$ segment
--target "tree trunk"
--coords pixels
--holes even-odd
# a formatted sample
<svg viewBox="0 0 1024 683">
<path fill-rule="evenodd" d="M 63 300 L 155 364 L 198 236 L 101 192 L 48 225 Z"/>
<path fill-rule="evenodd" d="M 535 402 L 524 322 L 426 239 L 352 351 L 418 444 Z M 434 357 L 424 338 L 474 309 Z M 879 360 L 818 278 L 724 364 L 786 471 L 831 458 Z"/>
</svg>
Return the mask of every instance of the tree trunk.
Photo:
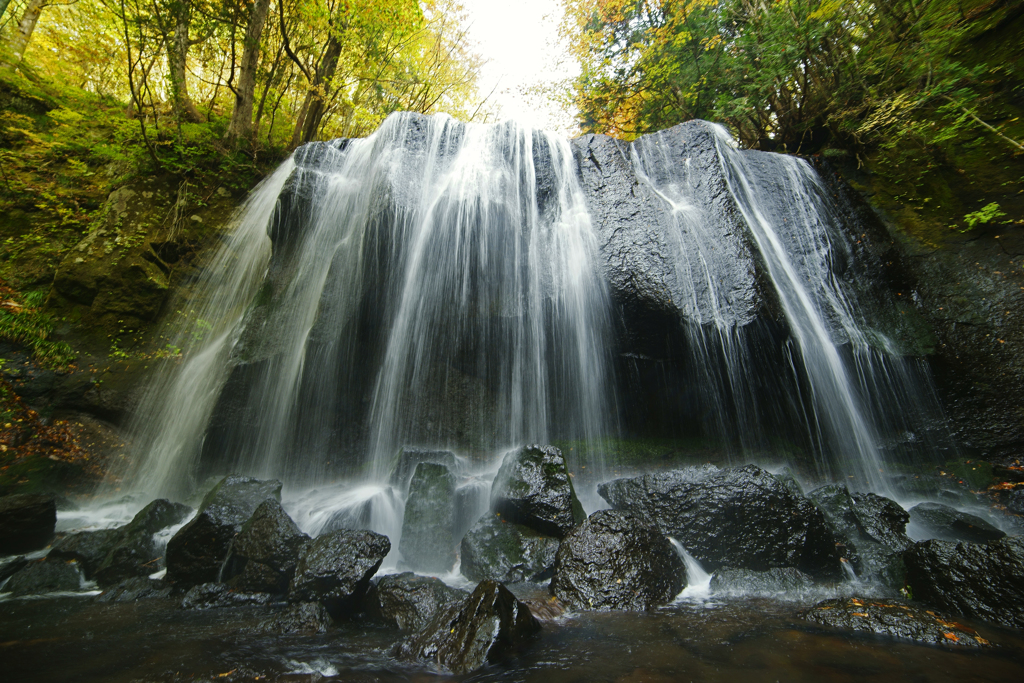
<svg viewBox="0 0 1024 683">
<path fill-rule="evenodd" d="M 169 9 L 174 18 L 174 35 L 168 42 L 168 63 L 174 112 L 178 120 L 196 122 L 201 121 L 202 117 L 196 108 L 189 95 L 186 77 L 187 56 L 191 45 L 189 37 L 192 14 L 192 0 L 178 0 L 170 4 Z"/>
<path fill-rule="evenodd" d="M 22 60 L 24 52 L 33 33 L 40 15 L 45 5 L 46 0 L 29 0 L 21 19 L 8 45 L 11 56 L 11 64 L 0 64 L 0 66 L 12 71 Z"/>
<path fill-rule="evenodd" d="M 329 42 L 323 58 L 316 72 L 314 81 L 307 96 L 308 106 L 305 107 L 304 117 L 297 121 L 296 131 L 298 135 L 293 137 L 293 147 L 295 142 L 295 137 L 299 137 L 298 142 L 307 143 L 314 139 L 324 116 L 331 82 L 336 72 L 341 51 L 341 44 L 333 34 Z"/>
<path fill-rule="evenodd" d="M 246 140 L 252 138 L 252 115 L 256 82 L 256 75 L 260 52 L 260 40 L 269 9 L 270 0 L 256 0 L 251 9 L 245 35 L 243 52 L 240 67 L 238 86 L 235 91 L 235 103 L 230 124 L 226 136 L 230 141 Z"/>
</svg>

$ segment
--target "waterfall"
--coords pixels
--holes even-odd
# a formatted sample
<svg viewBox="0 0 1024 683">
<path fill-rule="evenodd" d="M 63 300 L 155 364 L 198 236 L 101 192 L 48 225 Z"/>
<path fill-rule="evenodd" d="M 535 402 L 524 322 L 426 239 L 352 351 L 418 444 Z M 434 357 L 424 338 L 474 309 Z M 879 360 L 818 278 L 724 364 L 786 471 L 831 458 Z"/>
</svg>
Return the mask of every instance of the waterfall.
<svg viewBox="0 0 1024 683">
<path fill-rule="evenodd" d="M 255 190 L 224 234 L 223 243 L 174 307 L 177 323 L 168 359 L 152 382 L 133 422 L 133 454 L 120 487 L 182 497 L 211 475 L 233 472 L 282 479 L 294 488 L 350 483 L 331 524 L 397 527 L 405 501 L 388 479 L 402 448 L 455 451 L 469 474 L 493 470 L 506 450 L 524 443 L 561 441 L 581 446 L 565 453 L 576 476 L 603 479 L 600 457 L 619 430 L 623 402 L 659 409 L 676 430 L 698 429 L 739 446 L 738 460 L 784 460 L 794 452 L 812 454 L 818 476 L 884 492 L 893 443 L 912 442 L 942 419 L 925 371 L 902 356 L 849 282 L 856 268 L 849 227 L 810 164 L 792 156 L 738 150 L 723 128 L 696 121 L 625 144 L 592 137 L 571 142 L 514 124 L 471 125 L 440 117 L 396 113 L 368 138 L 305 145 Z M 621 388 L 614 371 L 640 357 L 630 325 L 647 325 L 638 337 L 660 339 L 670 373 Z M 483 501 L 486 491 L 471 477 L 459 484 Z M 309 528 L 329 524 L 310 512 Z"/>
<path fill-rule="evenodd" d="M 607 287 L 599 276 L 598 249 L 567 141 L 511 123 L 493 126 L 461 124 L 449 118 L 396 113 L 368 138 L 305 145 L 256 191 L 238 215 L 237 224 L 183 307 L 190 314 L 173 343 L 184 351 L 154 383 L 136 421 L 136 468 L 126 481 L 153 493 L 181 494 L 208 472 L 233 471 L 309 485 L 343 476 L 384 484 L 401 447 L 447 448 L 482 459 L 518 444 L 558 439 L 594 441 L 614 431 L 609 374 L 610 325 Z"/>
<path fill-rule="evenodd" d="M 630 149 L 638 175 L 661 200 L 671 220 L 675 273 L 685 297 L 680 303 L 689 340 L 690 374 L 720 436 L 737 432 L 745 453 L 770 451 L 774 436 L 785 433 L 784 424 L 797 416 L 816 461 L 818 475 L 827 479 L 846 478 L 853 487 L 883 492 L 888 490 L 887 462 L 880 449 L 894 437 L 914 439 L 914 433 L 942 420 L 928 374 L 901 357 L 893 342 L 866 319 L 860 303 L 838 273 L 854 258 L 837 208 L 813 168 L 803 158 L 738 149 L 723 127 L 700 123 L 711 130 L 723 187 L 709 188 L 716 180 L 706 165 L 694 172 L 688 152 L 673 138 L 660 133 L 640 138 Z M 781 344 L 765 336 L 735 297 L 754 277 L 753 268 L 762 270 L 785 321 L 785 337 Z M 737 242 L 728 223 L 708 214 L 708 197 L 727 192 L 740 217 L 747 239 Z"/>
</svg>

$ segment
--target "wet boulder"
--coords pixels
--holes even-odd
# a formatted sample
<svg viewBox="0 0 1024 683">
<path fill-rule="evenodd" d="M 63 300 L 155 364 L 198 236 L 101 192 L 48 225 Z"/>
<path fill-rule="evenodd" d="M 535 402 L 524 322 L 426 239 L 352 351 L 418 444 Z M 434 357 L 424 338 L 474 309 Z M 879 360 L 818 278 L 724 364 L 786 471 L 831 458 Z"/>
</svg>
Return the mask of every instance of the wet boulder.
<svg viewBox="0 0 1024 683">
<path fill-rule="evenodd" d="M 1009 493 L 1009 494 L 1006 498 L 1006 506 L 1009 511 L 1017 515 L 1024 515 L 1024 487 L 1018 487 Z"/>
<path fill-rule="evenodd" d="M 440 612 L 465 601 L 469 594 L 465 591 L 450 587 L 437 578 L 421 576 L 409 572 L 381 577 L 372 590 L 373 598 L 377 603 L 377 611 L 384 621 L 394 624 L 403 631 L 412 633 L 419 632 Z"/>
<path fill-rule="evenodd" d="M 634 513 L 616 510 L 601 510 L 593 514 L 582 524 L 574 528 L 562 541 L 556 556 L 551 592 L 569 608 L 576 609 L 644 611 L 671 601 L 686 585 L 686 566 L 670 542 L 656 526 Z"/>
<path fill-rule="evenodd" d="M 326 633 L 332 623 L 330 615 L 322 604 L 314 602 L 308 602 L 288 606 L 272 616 L 259 622 L 251 631 L 257 634 L 280 635 L 312 635 Z"/>
<path fill-rule="evenodd" d="M 61 591 L 78 591 L 81 586 L 81 576 L 77 562 L 73 560 L 69 561 L 55 559 L 43 558 L 29 563 L 9 579 L 3 590 L 14 595 L 33 595 Z"/>
<path fill-rule="evenodd" d="M 29 561 L 26 557 L 22 556 L 4 558 L 6 559 L 0 564 L 0 585 L 2 583 L 28 565 Z"/>
<path fill-rule="evenodd" d="M 410 485 L 405 507 L 401 539 L 399 547 L 403 560 L 409 567 L 426 572 L 445 572 L 451 570 L 456 561 L 455 543 L 455 477 L 445 465 L 430 463 L 421 463 L 416 466 Z"/>
<path fill-rule="evenodd" d="M 713 593 L 730 593 L 768 597 L 781 593 L 798 592 L 812 588 L 815 584 L 812 578 L 794 568 L 775 568 L 764 571 L 756 571 L 745 569 L 736 569 L 725 567 L 716 571 L 711 579 L 709 587 Z"/>
<path fill-rule="evenodd" d="M 65 536 L 53 546 L 48 556 L 55 559 L 77 560 L 82 571 L 87 579 L 92 579 L 96 571 L 113 548 L 121 540 L 122 528 L 79 532 Z"/>
<path fill-rule="evenodd" d="M 169 540 L 166 551 L 167 581 L 186 586 L 218 580 L 220 569 L 227 555 L 232 540 L 260 504 L 269 498 L 280 502 L 281 483 L 277 481 L 266 481 L 246 477 L 228 476 L 215 486 L 204 499 L 196 516 Z"/>
<path fill-rule="evenodd" d="M 395 487 L 407 492 L 416 469 L 422 463 L 442 465 L 452 471 L 456 469 L 456 457 L 453 452 L 445 450 L 433 450 L 404 447 L 400 450 L 394 467 L 389 478 L 390 484 Z"/>
<path fill-rule="evenodd" d="M 509 453 L 505 457 L 492 485 L 491 494 L 491 509 L 509 521 L 525 525 L 546 535 L 562 538 L 574 526 L 584 521 L 585 514 L 578 500 L 562 454 L 558 448 L 551 446 L 530 445 Z"/>
<path fill-rule="evenodd" d="M 322 601 L 334 618 L 339 618 L 355 611 L 369 588 L 371 579 L 392 547 L 387 537 L 374 532 L 341 529 L 318 537 L 308 544 L 300 557 L 288 593 L 288 601 L 293 602 Z"/>
<path fill-rule="evenodd" d="M 906 570 L 906 580 L 914 599 L 954 613 L 975 617 L 1017 628 L 1024 628 L 1024 537 L 1009 537 L 984 544 L 933 540 L 917 543 L 902 554 Z"/>
<path fill-rule="evenodd" d="M 526 526 L 504 520 L 498 513 L 485 514 L 466 534 L 461 541 L 461 571 L 468 578 L 475 581 L 490 579 L 504 583 L 545 580 L 551 577 L 559 544 L 558 539 L 540 533 Z"/>
<path fill-rule="evenodd" d="M 142 576 L 135 576 L 123 580 L 108 588 L 95 599 L 99 602 L 109 602 L 113 603 L 128 602 L 135 602 L 140 600 L 170 598 L 174 588 L 162 581 Z"/>
<path fill-rule="evenodd" d="M 210 582 L 194 586 L 185 594 L 180 605 L 181 609 L 199 610 L 234 607 L 266 605 L 272 603 L 275 597 L 268 593 L 255 593 L 236 590 L 224 583 Z"/>
<path fill-rule="evenodd" d="M 0 497 L 0 555 L 13 554 L 44 548 L 53 538 L 56 521 L 56 502 L 54 497 L 40 494 L 16 494 Z"/>
<path fill-rule="evenodd" d="M 848 631 L 867 632 L 898 639 L 908 640 L 935 645 L 946 645 L 964 647 L 987 647 L 991 644 L 971 628 L 955 621 L 949 617 L 893 600 L 874 600 L 866 598 L 842 598 L 826 600 L 801 613 L 802 618 L 817 624 Z"/>
<path fill-rule="evenodd" d="M 532 639 L 541 627 L 527 607 L 502 585 L 493 581 L 485 581 L 480 583 L 466 600 L 439 613 L 423 631 L 399 644 L 396 653 L 401 658 L 427 661 L 455 674 L 467 674 L 490 662 L 496 662 L 513 654 Z"/>
<path fill-rule="evenodd" d="M 234 587 L 244 591 L 279 593 L 285 593 L 294 574 L 300 553 L 310 541 L 308 536 L 302 533 L 276 500 L 268 499 L 261 503 L 232 542 L 230 551 L 222 573 L 222 579 Z"/>
<path fill-rule="evenodd" d="M 794 567 L 814 576 L 839 577 L 841 570 L 834 538 L 821 512 L 808 500 L 798 496 L 768 472 L 754 465 L 722 469 L 707 465 L 611 481 L 598 486 L 598 491 L 615 509 L 628 510 L 654 522 L 663 533 L 674 538 L 710 572 L 724 566 L 762 571 L 777 567 Z"/>
<path fill-rule="evenodd" d="M 901 552 L 912 543 L 902 530 L 908 517 L 907 513 L 893 501 L 873 494 L 863 494 L 851 495 L 846 486 L 841 484 L 832 484 L 816 489 L 807 495 L 823 514 L 836 540 L 836 547 L 842 560 L 850 563 L 858 578 L 882 583 L 897 590 L 903 587 L 903 569 Z"/>
<path fill-rule="evenodd" d="M 853 493 L 854 513 L 862 531 L 890 549 L 902 551 L 910 547 L 914 542 L 906 535 L 906 527 L 911 515 L 901 506 L 891 499 L 869 492 L 864 493 Z"/>
<path fill-rule="evenodd" d="M 981 543 L 1002 539 L 1006 534 L 980 517 L 959 511 L 955 508 L 937 503 L 920 503 L 909 511 L 910 521 L 931 538 L 948 541 L 965 541 L 971 543 Z"/>
<path fill-rule="evenodd" d="M 154 538 L 154 533 L 184 521 L 192 511 L 190 507 L 163 499 L 158 499 L 151 502 L 137 514 L 129 524 L 119 530 L 118 541 L 111 549 L 95 572 L 95 580 L 102 586 L 113 585 L 124 579 L 134 576 L 146 576 L 159 570 L 164 551 Z"/>
</svg>

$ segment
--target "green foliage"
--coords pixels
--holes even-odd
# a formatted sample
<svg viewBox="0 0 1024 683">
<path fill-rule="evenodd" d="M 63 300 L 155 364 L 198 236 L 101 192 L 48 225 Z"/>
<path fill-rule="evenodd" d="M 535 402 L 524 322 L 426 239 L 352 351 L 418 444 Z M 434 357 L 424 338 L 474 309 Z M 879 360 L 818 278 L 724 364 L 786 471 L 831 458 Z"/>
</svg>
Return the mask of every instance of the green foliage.
<svg viewBox="0 0 1024 683">
<path fill-rule="evenodd" d="M 565 32 L 583 68 L 575 87 L 583 132 L 604 132 L 628 137 L 663 128 L 693 117 L 725 121 L 746 146 L 813 153 L 832 140 L 861 150 L 879 146 L 892 155 L 894 165 L 921 159 L 923 150 L 983 129 L 976 114 L 991 96 L 989 82 L 1009 68 L 1004 62 L 971 62 L 962 55 L 966 44 L 991 27 L 989 6 L 967 13 L 961 4 L 927 0 L 883 0 L 879 2 L 824 0 L 663 0 L 656 2 L 632 0 L 566 0 Z"/>
<path fill-rule="evenodd" d="M 979 210 L 965 215 L 964 220 L 968 227 L 960 232 L 966 232 L 981 224 L 986 224 L 998 218 L 1007 216 L 1000 208 L 998 203 L 994 202 L 988 204 Z"/>
<path fill-rule="evenodd" d="M 69 366 L 77 356 L 67 343 L 48 339 L 53 331 L 53 321 L 50 316 L 33 307 L 22 307 L 9 299 L 0 310 L 0 338 L 24 345 L 31 350 L 35 359 L 42 364 L 51 367 L 59 368 Z M 38 301 L 41 297 L 36 293 L 27 299 Z"/>
</svg>

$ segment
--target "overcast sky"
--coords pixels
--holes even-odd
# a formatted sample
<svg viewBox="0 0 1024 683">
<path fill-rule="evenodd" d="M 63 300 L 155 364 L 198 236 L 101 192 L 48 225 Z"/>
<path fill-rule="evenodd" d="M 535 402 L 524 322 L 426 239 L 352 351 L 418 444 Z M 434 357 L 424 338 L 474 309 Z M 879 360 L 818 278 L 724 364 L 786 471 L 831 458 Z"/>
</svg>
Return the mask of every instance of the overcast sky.
<svg viewBox="0 0 1024 683">
<path fill-rule="evenodd" d="M 500 119 L 514 119 L 535 127 L 571 134 L 572 112 L 564 112 L 545 101 L 526 102 L 519 89 L 541 82 L 549 82 L 567 77 L 572 64 L 559 44 L 557 30 L 562 14 L 561 3 L 557 0 L 463 0 L 470 22 L 469 32 L 478 52 L 487 60 L 480 83 L 480 92 L 485 96 L 497 86 L 489 101 L 496 103 Z"/>
</svg>

